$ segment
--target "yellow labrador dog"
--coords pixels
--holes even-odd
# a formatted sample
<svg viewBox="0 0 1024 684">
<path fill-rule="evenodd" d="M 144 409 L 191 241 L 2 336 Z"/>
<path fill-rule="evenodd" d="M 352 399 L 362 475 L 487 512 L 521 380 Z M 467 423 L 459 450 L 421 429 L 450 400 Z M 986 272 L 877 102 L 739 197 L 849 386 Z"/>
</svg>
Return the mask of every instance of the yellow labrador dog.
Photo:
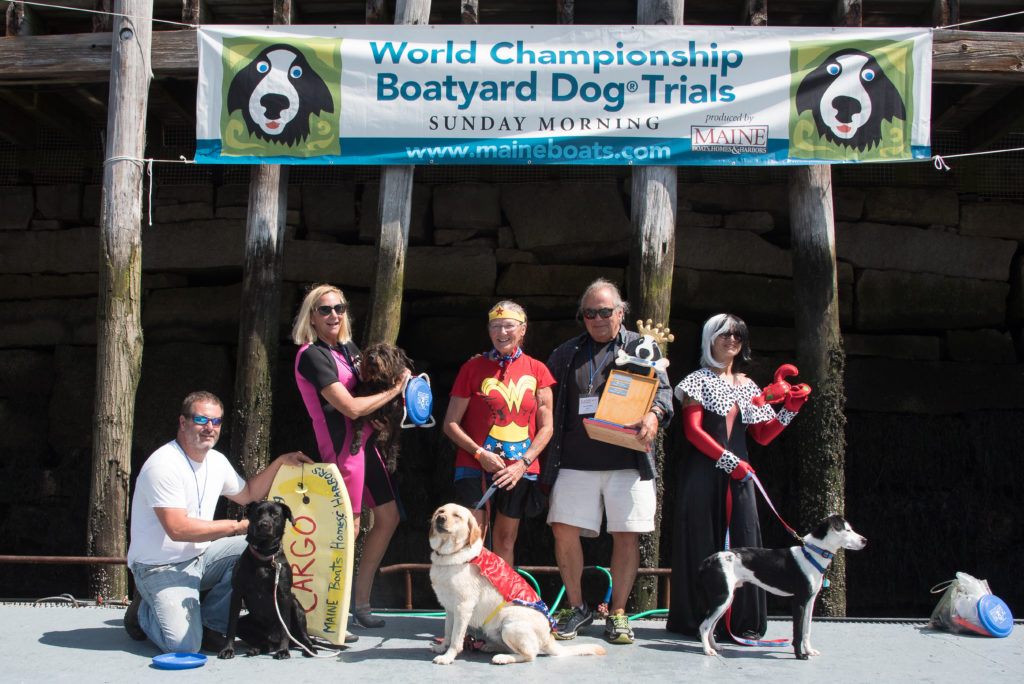
<svg viewBox="0 0 1024 684">
<path fill-rule="evenodd" d="M 597 644 L 560 645 L 552 636 L 550 624 L 545 614 L 538 609 L 508 601 L 481 571 L 480 557 L 482 553 L 487 559 L 486 565 L 500 564 L 499 570 L 508 570 L 507 564 L 484 550 L 480 529 L 472 513 L 465 507 L 455 504 L 446 504 L 436 510 L 432 517 L 429 534 L 429 542 L 432 549 L 430 579 L 440 604 L 446 609 L 444 642 L 431 645 L 437 655 L 432 662 L 445 665 L 451 664 L 462 649 L 468 627 L 482 630 L 486 643 L 482 649 L 489 652 L 500 651 L 490 660 L 494 665 L 531 661 L 540 653 L 556 656 L 577 655 L 605 655 L 605 649 Z"/>
</svg>

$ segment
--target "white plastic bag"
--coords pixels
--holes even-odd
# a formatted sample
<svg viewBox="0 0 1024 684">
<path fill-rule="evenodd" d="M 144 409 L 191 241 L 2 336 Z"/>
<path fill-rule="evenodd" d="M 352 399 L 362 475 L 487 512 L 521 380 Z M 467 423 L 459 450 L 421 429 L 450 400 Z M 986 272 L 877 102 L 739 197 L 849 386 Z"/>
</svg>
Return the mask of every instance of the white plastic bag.
<svg viewBox="0 0 1024 684">
<path fill-rule="evenodd" d="M 978 579 L 964 572 L 956 572 L 956 578 L 939 584 L 931 589 L 932 593 L 944 592 L 932 614 L 929 626 L 957 633 L 967 633 L 989 636 L 1006 637 L 1013 629 L 1013 619 L 1006 604 L 993 595 L 987 581 Z"/>
</svg>

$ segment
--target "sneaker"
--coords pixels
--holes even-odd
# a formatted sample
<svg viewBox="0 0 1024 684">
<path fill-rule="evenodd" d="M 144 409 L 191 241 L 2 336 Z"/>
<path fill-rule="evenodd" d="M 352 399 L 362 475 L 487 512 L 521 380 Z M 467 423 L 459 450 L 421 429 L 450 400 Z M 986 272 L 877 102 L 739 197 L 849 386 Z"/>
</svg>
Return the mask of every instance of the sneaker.
<svg viewBox="0 0 1024 684">
<path fill-rule="evenodd" d="M 554 617 L 558 626 L 554 634 L 557 639 L 564 640 L 572 639 L 576 637 L 580 629 L 589 625 L 593 622 L 593 615 L 591 610 L 585 605 L 581 608 L 568 608 L 560 610 Z"/>
<path fill-rule="evenodd" d="M 139 610 L 142 600 L 138 591 L 136 590 L 123 618 L 124 627 L 131 639 L 138 641 L 143 641 L 147 639 L 147 636 L 141 627 L 138 616 Z"/>
<path fill-rule="evenodd" d="M 383 618 L 380 618 L 373 615 L 369 606 L 361 606 L 353 609 L 352 614 L 356 624 L 364 628 L 380 628 L 385 626 L 386 622 Z"/>
<path fill-rule="evenodd" d="M 623 644 L 630 644 L 634 642 L 634 633 L 629 623 L 628 615 L 623 614 L 611 614 L 606 617 L 604 635 L 610 643 Z"/>
</svg>

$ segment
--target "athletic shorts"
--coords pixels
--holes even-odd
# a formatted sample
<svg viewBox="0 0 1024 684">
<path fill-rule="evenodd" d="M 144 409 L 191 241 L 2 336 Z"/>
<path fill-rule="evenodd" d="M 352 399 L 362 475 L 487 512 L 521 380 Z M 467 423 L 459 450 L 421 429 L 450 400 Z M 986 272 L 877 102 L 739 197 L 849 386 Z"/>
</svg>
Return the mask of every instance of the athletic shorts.
<svg viewBox="0 0 1024 684">
<path fill-rule="evenodd" d="M 531 489 L 539 485 L 535 482 L 522 477 L 512 490 L 497 489 L 487 502 L 491 507 L 506 517 L 516 519 L 522 519 L 525 513 Z M 472 510 L 477 504 L 490 485 L 490 478 L 484 483 L 480 477 L 456 479 L 455 486 L 458 503 Z"/>
<path fill-rule="evenodd" d="M 551 493 L 548 523 L 560 523 L 580 528 L 582 537 L 598 537 L 603 517 L 607 517 L 607 531 L 612 532 L 629 532 L 644 533 L 653 531 L 656 506 L 655 480 L 641 480 L 639 474 L 635 469 L 601 471 L 587 471 L 567 469 L 560 469 Z"/>
</svg>

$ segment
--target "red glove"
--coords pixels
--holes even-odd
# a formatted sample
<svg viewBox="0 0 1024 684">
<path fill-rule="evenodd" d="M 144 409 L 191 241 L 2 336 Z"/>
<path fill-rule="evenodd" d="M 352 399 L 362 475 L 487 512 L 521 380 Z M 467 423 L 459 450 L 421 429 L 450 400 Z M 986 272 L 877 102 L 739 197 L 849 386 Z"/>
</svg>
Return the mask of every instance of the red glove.
<svg viewBox="0 0 1024 684">
<path fill-rule="evenodd" d="M 746 461 L 740 460 L 730 473 L 731 478 L 739 481 L 744 482 L 752 478 L 755 474 L 754 469 Z"/>
<path fill-rule="evenodd" d="M 795 385 L 791 387 L 785 398 L 784 405 L 785 409 L 796 414 L 809 397 L 811 389 L 807 384 L 803 384 Z"/>
<path fill-rule="evenodd" d="M 743 461 L 717 443 L 702 427 L 703 408 L 699 405 L 691 405 L 683 408 L 682 415 L 684 433 L 689 441 L 702 453 L 716 461 L 717 467 L 722 469 L 735 479 L 743 481 L 752 476 L 754 471 L 747 462 Z"/>
</svg>

